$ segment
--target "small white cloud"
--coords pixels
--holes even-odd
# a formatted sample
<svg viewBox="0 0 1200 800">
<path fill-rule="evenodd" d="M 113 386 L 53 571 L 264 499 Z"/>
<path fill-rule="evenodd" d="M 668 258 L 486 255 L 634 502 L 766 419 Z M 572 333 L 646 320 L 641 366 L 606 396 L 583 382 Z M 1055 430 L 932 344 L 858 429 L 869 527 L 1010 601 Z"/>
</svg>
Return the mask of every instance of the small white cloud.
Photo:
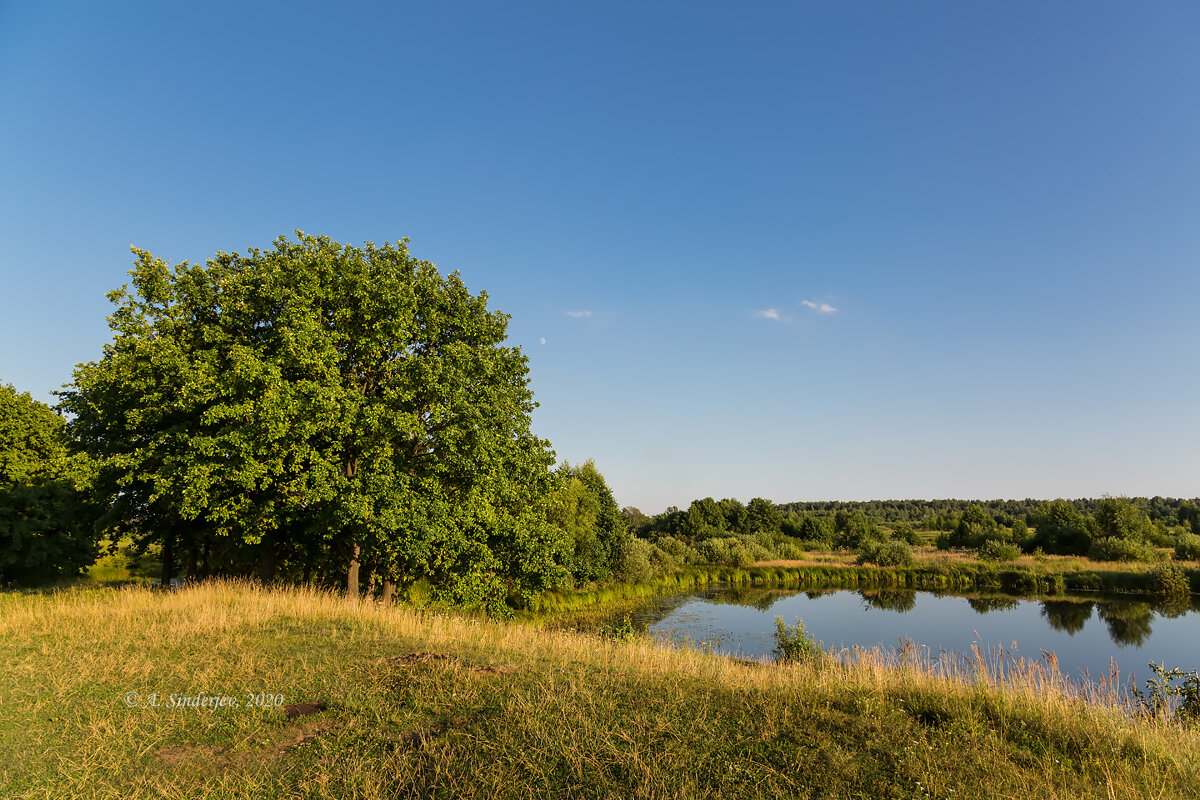
<svg viewBox="0 0 1200 800">
<path fill-rule="evenodd" d="M 815 310 L 820 313 L 829 314 L 835 313 L 838 309 L 824 302 L 816 302 L 807 300 L 803 300 L 802 303 L 805 306 Z"/>
<path fill-rule="evenodd" d="M 781 315 L 778 309 L 772 308 L 767 308 L 769 309 L 755 311 L 753 315 L 756 318 L 764 318 L 778 321 L 781 319 Z"/>
<path fill-rule="evenodd" d="M 545 337 L 540 337 L 539 340 L 540 344 L 545 345 L 547 341 Z"/>
<path fill-rule="evenodd" d="M 593 312 L 590 310 L 568 310 L 564 313 L 571 318 L 587 318 L 593 316 Z"/>
</svg>

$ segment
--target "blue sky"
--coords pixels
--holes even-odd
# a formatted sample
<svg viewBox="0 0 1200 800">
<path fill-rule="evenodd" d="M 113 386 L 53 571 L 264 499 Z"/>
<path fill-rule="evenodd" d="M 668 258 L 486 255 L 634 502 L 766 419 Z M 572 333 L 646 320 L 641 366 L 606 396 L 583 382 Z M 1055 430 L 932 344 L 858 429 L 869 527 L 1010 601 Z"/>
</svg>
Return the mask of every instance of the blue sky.
<svg viewBox="0 0 1200 800">
<path fill-rule="evenodd" d="M 411 238 L 410 251 L 462 276 L 512 317 L 509 337 L 530 356 L 536 431 L 573 463 L 593 456 L 621 502 L 651 513 L 704 496 L 788 500 L 1129 495 L 1200 496 L 1200 8 L 1193 3 L 901 3 L 121 3 L 0 3 L 0 378 L 44 400 L 107 340 L 105 293 L 125 281 L 131 243 L 176 263 L 261 246 L 297 228 L 351 243 Z"/>
</svg>

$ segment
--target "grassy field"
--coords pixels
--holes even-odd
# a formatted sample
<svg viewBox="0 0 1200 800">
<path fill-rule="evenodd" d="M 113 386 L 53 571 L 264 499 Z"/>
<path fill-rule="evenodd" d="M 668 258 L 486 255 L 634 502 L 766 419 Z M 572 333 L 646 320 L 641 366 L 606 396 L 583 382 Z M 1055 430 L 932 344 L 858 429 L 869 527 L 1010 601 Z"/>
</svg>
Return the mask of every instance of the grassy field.
<svg viewBox="0 0 1200 800">
<path fill-rule="evenodd" d="M 1154 566 L 1148 563 L 1132 561 L 1128 562 L 1098 561 L 1082 556 L 1021 554 L 1015 561 L 1003 562 L 1002 566 L 1068 574 L 1099 572 L 1115 572 L 1133 574 L 1147 573 Z M 942 565 L 946 566 L 976 564 L 981 562 L 974 551 L 960 549 L 940 550 L 930 544 L 912 547 L 916 566 Z M 804 559 L 759 562 L 757 566 L 850 566 L 856 563 L 857 553 L 852 551 L 817 550 L 807 552 Z M 1169 559 L 1171 551 L 1165 549 L 1161 551 L 1163 559 Z"/>
<path fill-rule="evenodd" d="M 1033 666 L 1001 686 L 982 669 L 944 677 L 902 655 L 867 657 L 858 666 L 753 663 L 558 630 L 364 604 L 305 590 L 268 590 L 240 584 L 207 584 L 174 592 L 131 587 L 0 595 L 0 791 L 4 798 L 312 797 L 317 798 L 461 797 L 1200 798 L 1200 733 L 1165 719 L 1133 716 L 1106 687 L 1080 698 L 1051 670 Z M 239 704 L 214 707 L 206 698 L 231 698 Z M 171 695 L 200 703 L 171 708 Z"/>
</svg>

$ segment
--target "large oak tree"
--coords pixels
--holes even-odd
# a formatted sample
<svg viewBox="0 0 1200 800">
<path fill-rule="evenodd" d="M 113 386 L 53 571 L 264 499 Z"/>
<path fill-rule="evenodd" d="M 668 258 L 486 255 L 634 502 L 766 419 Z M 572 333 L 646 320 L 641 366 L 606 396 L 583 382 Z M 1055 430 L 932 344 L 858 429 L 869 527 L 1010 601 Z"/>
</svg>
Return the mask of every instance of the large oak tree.
<svg viewBox="0 0 1200 800">
<path fill-rule="evenodd" d="M 427 579 L 438 594 L 465 604 L 496 604 L 513 591 L 527 593 L 565 580 L 569 546 L 545 516 L 553 452 L 529 430 L 533 402 L 526 356 L 505 343 L 508 315 L 488 310 L 486 293 L 472 295 L 455 272 L 444 277 L 431 263 L 410 257 L 406 242 L 358 248 L 298 232 L 295 241 L 281 236 L 270 250 L 218 254 L 204 265 L 168 264 L 139 249 L 131 286 L 111 293 L 113 338 L 100 361 L 79 366 L 63 405 L 73 415 L 72 432 L 101 462 L 98 484 L 110 500 L 108 526 L 163 545 L 167 570 L 183 549 L 189 570 L 252 570 L 268 581 L 280 565 L 318 575 L 340 560 L 350 595 L 378 582 L 389 596 L 395 584 Z"/>
</svg>

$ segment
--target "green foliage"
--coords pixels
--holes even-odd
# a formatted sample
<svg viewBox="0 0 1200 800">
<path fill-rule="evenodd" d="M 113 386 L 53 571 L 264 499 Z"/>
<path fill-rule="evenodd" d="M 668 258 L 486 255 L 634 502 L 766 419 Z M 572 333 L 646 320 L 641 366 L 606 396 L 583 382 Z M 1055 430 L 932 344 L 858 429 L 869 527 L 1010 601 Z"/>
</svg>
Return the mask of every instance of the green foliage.
<svg viewBox="0 0 1200 800">
<path fill-rule="evenodd" d="M 989 539 L 979 546 L 978 551 L 979 558 L 992 561 L 1014 561 L 1020 556 L 1021 552 L 1020 548 L 1013 544 L 1007 544 L 994 539 Z"/>
<path fill-rule="evenodd" d="M 1114 537 L 1107 537 L 1094 540 L 1088 550 L 1087 554 L 1090 559 L 1102 561 L 1136 561 L 1149 562 L 1154 560 L 1158 554 L 1150 544 L 1141 541 Z"/>
<path fill-rule="evenodd" d="M 1011 527 L 1011 536 L 1014 541 L 1019 543 L 1024 541 L 1029 535 L 1029 529 L 1025 517 L 1022 516 L 1015 519 Z"/>
<path fill-rule="evenodd" d="M 1174 559 L 1182 561 L 1195 561 L 1200 560 L 1200 535 L 1189 533 L 1184 533 L 1179 535 L 1174 546 Z"/>
<path fill-rule="evenodd" d="M 1152 528 L 1149 517 L 1128 498 L 1120 497 L 1103 497 L 1093 515 L 1095 522 L 1095 539 L 1112 538 L 1135 542 L 1147 542 Z"/>
<path fill-rule="evenodd" d="M 779 663 L 791 663 L 800 662 L 819 663 L 827 657 L 822 644 L 805 631 L 803 621 L 797 618 L 795 624 L 790 627 L 785 624 L 782 617 L 776 616 L 776 623 L 774 655 Z"/>
<path fill-rule="evenodd" d="M 723 529 L 738 533 L 753 533 L 750 523 L 750 515 L 747 507 L 735 498 L 726 498 L 719 501 L 718 505 L 724 518 Z"/>
<path fill-rule="evenodd" d="M 779 559 L 786 560 L 798 560 L 804 558 L 804 550 L 798 543 L 791 541 L 786 541 L 776 546 L 775 550 L 775 554 Z"/>
<path fill-rule="evenodd" d="M 606 625 L 601 628 L 599 632 L 601 636 L 619 641 L 630 641 L 639 637 L 639 632 L 633 624 L 632 619 L 630 614 L 626 612 L 620 620 Z"/>
<path fill-rule="evenodd" d="M 768 553 L 750 539 L 739 537 L 714 537 L 701 542 L 696 549 L 703 562 L 717 566 L 734 567 L 746 567 L 752 565 L 755 561 L 769 557 Z"/>
<path fill-rule="evenodd" d="M 782 523 L 783 515 L 777 506 L 769 500 L 758 497 L 750 500 L 747 505 L 748 521 L 748 532 L 763 532 L 774 533 L 779 531 Z"/>
<path fill-rule="evenodd" d="M 864 542 L 869 540 L 878 541 L 884 538 L 882 531 L 860 510 L 852 511 L 838 511 L 834 518 L 835 545 L 840 549 L 857 550 Z"/>
<path fill-rule="evenodd" d="M 684 526 L 684 530 L 693 546 L 697 541 L 721 535 L 725 532 L 725 517 L 716 501 L 710 497 L 694 500 L 687 511 Z"/>
<path fill-rule="evenodd" d="M 1002 543 L 1010 541 L 1012 535 L 1009 529 L 1003 527 L 978 504 L 970 504 L 962 514 L 953 530 L 938 536 L 936 543 L 940 549 L 957 548 L 980 548 L 985 542 L 994 541 Z"/>
<path fill-rule="evenodd" d="M 596 468 L 593 460 L 589 459 L 581 465 L 573 466 L 566 461 L 555 471 L 557 486 L 549 505 L 548 520 L 566 533 L 574 549 L 569 568 L 577 583 L 601 580 L 622 569 L 621 562 L 627 541 L 631 536 L 626 518 L 618 508 L 614 497 L 603 476 Z"/>
<path fill-rule="evenodd" d="M 680 539 L 670 536 L 660 536 L 654 540 L 654 550 L 651 557 L 664 566 L 658 572 L 664 573 L 684 564 L 693 563 L 696 552 Z M 669 563 L 670 567 L 666 568 Z"/>
<path fill-rule="evenodd" d="M 621 549 L 617 555 L 613 572 L 613 577 L 620 581 L 630 583 L 639 583 L 649 580 L 656 571 L 652 559 L 652 555 L 655 548 L 646 540 L 630 537 L 623 541 Z M 660 558 L 659 563 L 665 560 Z"/>
<path fill-rule="evenodd" d="M 1194 534 L 1200 535 L 1200 502 L 1187 501 L 1183 501 L 1177 509 L 1176 516 L 1179 524 L 1188 528 Z"/>
<path fill-rule="evenodd" d="M 1061 499 L 1042 504 L 1029 519 L 1036 530 L 1026 547 L 1039 547 L 1048 553 L 1075 555 L 1086 555 L 1091 543 L 1087 519 L 1073 504 Z"/>
<path fill-rule="evenodd" d="M 888 542 L 881 542 L 874 540 L 866 540 L 858 547 L 858 564 L 872 563 L 882 567 L 909 566 L 915 562 L 911 548 L 906 542 L 893 540 Z"/>
<path fill-rule="evenodd" d="M 1160 563 L 1153 568 L 1150 574 L 1151 584 L 1155 592 L 1174 598 L 1187 598 L 1191 592 L 1191 584 L 1188 576 L 1183 569 L 1176 565 L 1167 563 Z"/>
<path fill-rule="evenodd" d="M 88 498 L 92 467 L 86 457 L 70 453 L 64 420 L 48 406 L 35 400 L 27 393 L 19 393 L 10 385 L 0 385 L 0 582 L 38 583 L 77 574 L 97 559 L 99 542 L 93 524 L 95 511 Z"/>
<path fill-rule="evenodd" d="M 780 531 L 788 537 L 797 538 L 803 538 L 803 526 L 806 518 L 803 514 L 793 511 L 783 514 L 780 526 Z"/>
<path fill-rule="evenodd" d="M 920 543 L 920 539 L 912 527 L 906 523 L 895 523 L 892 528 L 892 534 L 893 538 L 900 540 L 911 546 L 915 546 Z"/>
<path fill-rule="evenodd" d="M 565 581 L 570 548 L 561 531 L 544 523 L 553 459 L 548 443 L 531 435 L 527 360 L 518 348 L 504 346 L 508 316 L 487 309 L 487 295 L 472 295 L 455 272 L 443 277 L 432 264 L 410 257 L 405 242 L 358 248 L 299 233 L 295 241 L 280 237 L 272 250 L 218 255 L 204 265 L 169 265 L 138 249 L 131 284 L 111 293 L 113 338 L 100 361 L 79 366 L 63 406 L 74 416 L 70 431 L 99 462 L 97 488 L 109 504 L 104 526 L 114 535 L 127 532 L 140 547 L 161 544 L 166 576 L 178 564 L 189 572 L 308 576 L 330 581 L 340 566 L 354 595 L 368 575 L 402 584 L 426 578 L 436 599 L 494 607 L 514 590 L 533 591 Z"/>
<path fill-rule="evenodd" d="M 804 518 L 801 528 L 800 538 L 815 545 L 828 546 L 832 544 L 834 534 L 832 522 L 829 518 L 810 515 Z"/>
<path fill-rule="evenodd" d="M 1200 720 L 1200 674 L 1194 669 L 1187 671 L 1177 668 L 1167 670 L 1164 662 L 1160 664 L 1149 662 L 1149 666 L 1156 676 L 1147 680 L 1145 693 L 1135 686 L 1134 691 L 1144 713 L 1151 716 L 1174 715 L 1177 720 L 1185 724 L 1194 724 Z M 1174 684 L 1179 678 L 1183 680 L 1178 686 Z"/>
</svg>

